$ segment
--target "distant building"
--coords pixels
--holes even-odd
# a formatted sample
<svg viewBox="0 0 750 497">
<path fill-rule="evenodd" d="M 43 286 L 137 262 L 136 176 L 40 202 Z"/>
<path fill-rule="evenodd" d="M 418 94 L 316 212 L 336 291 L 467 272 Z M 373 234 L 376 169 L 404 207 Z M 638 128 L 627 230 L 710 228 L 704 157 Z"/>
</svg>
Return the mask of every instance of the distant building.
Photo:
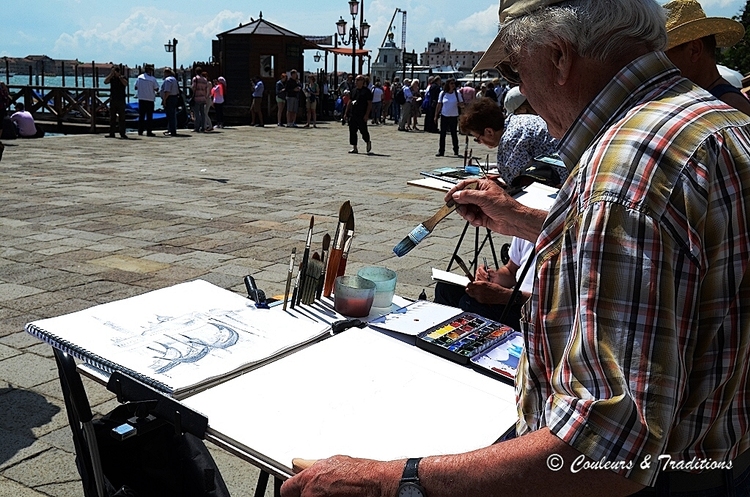
<svg viewBox="0 0 750 497">
<path fill-rule="evenodd" d="M 484 53 L 483 51 L 479 52 L 471 51 L 451 51 L 451 44 L 444 38 L 440 38 L 436 37 L 432 42 L 428 42 L 427 49 L 420 56 L 420 65 L 432 67 L 448 66 L 456 68 L 461 71 L 467 72 L 471 71 Z"/>
<path fill-rule="evenodd" d="M 395 45 L 393 32 L 389 32 L 386 41 L 383 46 L 379 48 L 376 58 L 371 67 L 371 73 L 373 78 L 382 82 L 386 80 L 392 81 L 398 72 L 402 70 L 403 65 L 402 54 L 402 50 Z"/>
</svg>

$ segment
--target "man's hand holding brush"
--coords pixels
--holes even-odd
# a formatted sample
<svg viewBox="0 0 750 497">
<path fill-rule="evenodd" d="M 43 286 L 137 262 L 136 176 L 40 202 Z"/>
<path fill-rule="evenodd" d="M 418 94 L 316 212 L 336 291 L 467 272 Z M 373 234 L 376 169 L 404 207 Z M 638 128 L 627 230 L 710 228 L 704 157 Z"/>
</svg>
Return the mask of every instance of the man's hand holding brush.
<svg viewBox="0 0 750 497">
<path fill-rule="evenodd" d="M 462 181 L 450 190 L 445 197 L 446 202 L 452 199 L 457 205 L 457 212 L 473 226 L 485 227 L 497 233 L 518 237 L 531 241 L 536 241 L 547 215 L 546 211 L 528 207 L 520 203 L 507 193 L 505 189 L 493 178 Z M 467 187 L 473 183 L 477 183 L 477 189 L 472 189 Z"/>
</svg>

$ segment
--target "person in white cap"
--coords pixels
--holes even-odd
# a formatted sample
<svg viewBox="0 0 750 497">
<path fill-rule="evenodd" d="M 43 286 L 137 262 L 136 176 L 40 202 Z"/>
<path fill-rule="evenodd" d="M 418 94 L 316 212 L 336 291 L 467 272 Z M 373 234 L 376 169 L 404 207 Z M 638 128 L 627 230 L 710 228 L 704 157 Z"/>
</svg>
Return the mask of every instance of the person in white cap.
<svg viewBox="0 0 750 497">
<path fill-rule="evenodd" d="M 284 483 L 281 496 L 480 496 L 529 495 L 581 496 L 670 495 L 748 495 L 750 472 L 750 224 L 750 117 L 716 100 L 682 76 L 663 51 L 667 41 L 664 10 L 654 0 L 500 0 L 500 31 L 474 70 L 498 67 L 506 79 L 519 81 L 521 90 L 560 142 L 559 155 L 571 173 L 548 212 L 525 207 L 491 179 L 462 182 L 445 195 L 458 204 L 457 212 L 474 225 L 535 242 L 537 257 L 532 295 L 525 307 L 524 340 L 516 381 L 518 412 L 517 437 L 466 453 L 381 462 L 337 456 L 319 461 Z M 480 412 L 465 424 L 490 422 L 488 413 Z"/>
<path fill-rule="evenodd" d="M 689 79 L 729 105 L 750 116 L 750 102 L 741 91 L 724 78 L 717 67 L 716 54 L 717 47 L 731 47 L 743 39 L 745 30 L 742 24 L 732 19 L 716 17 L 707 17 L 697 0 L 674 0 L 663 5 L 667 12 L 667 20 L 666 24 L 668 39 L 666 53 L 670 59 L 680 70 L 683 76 Z"/>
</svg>

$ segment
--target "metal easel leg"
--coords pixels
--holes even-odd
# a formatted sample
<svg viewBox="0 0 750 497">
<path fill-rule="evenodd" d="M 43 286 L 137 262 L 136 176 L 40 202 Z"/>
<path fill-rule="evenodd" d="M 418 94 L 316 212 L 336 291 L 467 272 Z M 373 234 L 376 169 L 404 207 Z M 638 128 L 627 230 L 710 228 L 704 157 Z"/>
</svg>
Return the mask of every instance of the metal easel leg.
<svg viewBox="0 0 750 497">
<path fill-rule="evenodd" d="M 485 240 L 489 242 L 490 247 L 496 271 L 498 268 L 499 270 L 499 265 L 497 256 L 492 238 L 490 229 L 486 227 L 486 235 Z"/>
<path fill-rule="evenodd" d="M 466 233 L 470 225 L 471 224 L 467 221 L 457 243 L 453 253 L 449 261 L 446 271 L 450 271 L 453 263 L 463 241 Z"/>
<path fill-rule="evenodd" d="M 480 232 L 480 228 L 476 226 L 475 233 L 474 259 L 470 261 L 469 268 L 476 271 L 479 262 L 478 258 L 486 243 L 489 243 L 492 256 L 496 269 L 500 268 L 497 255 L 489 228 L 486 228 L 486 233 L 480 245 L 479 242 Z M 467 231 L 470 224 L 467 221 L 457 243 L 447 267 L 446 271 L 450 271 L 452 265 L 465 237 Z"/>
<path fill-rule="evenodd" d="M 261 470 L 257 482 L 254 497 L 263 497 L 265 494 L 269 478 L 269 474 L 265 471 Z"/>
<path fill-rule="evenodd" d="M 278 478 L 274 478 L 274 497 L 280 497 L 281 493 L 280 492 L 283 481 L 282 480 Z"/>
<path fill-rule="evenodd" d="M 475 274 L 478 267 L 478 259 L 480 251 L 481 250 L 479 244 L 480 228 L 476 226 L 475 230 L 474 251 L 474 256 L 473 260 L 470 265 L 470 269 L 471 267 Z"/>
</svg>

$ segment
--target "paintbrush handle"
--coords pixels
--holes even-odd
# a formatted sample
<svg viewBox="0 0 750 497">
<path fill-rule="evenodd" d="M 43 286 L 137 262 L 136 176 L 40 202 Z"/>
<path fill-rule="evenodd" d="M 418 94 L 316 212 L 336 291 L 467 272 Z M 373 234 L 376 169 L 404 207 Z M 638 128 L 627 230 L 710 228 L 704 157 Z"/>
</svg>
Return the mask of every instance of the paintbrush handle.
<svg viewBox="0 0 750 497">
<path fill-rule="evenodd" d="M 316 460 L 310 460 L 298 458 L 294 458 L 292 462 L 293 466 L 292 467 L 295 474 L 296 474 L 308 468 L 318 461 Z"/>
<path fill-rule="evenodd" d="M 336 276 L 342 276 L 346 273 L 345 272 L 347 261 L 347 259 L 346 254 L 342 254 L 337 270 L 337 272 Z"/>
<path fill-rule="evenodd" d="M 462 270 L 469 280 L 469 281 L 473 282 L 474 280 L 474 276 L 466 265 L 462 258 L 460 256 L 456 255 L 455 254 L 454 259 Z"/>
<path fill-rule="evenodd" d="M 428 232 L 432 232 L 435 226 L 443 219 L 455 210 L 458 205 L 451 199 L 429 219 L 422 223 L 424 227 Z M 478 185 L 476 182 L 467 185 L 464 189 L 476 189 Z"/>
<path fill-rule="evenodd" d="M 341 261 L 343 250 L 341 249 L 334 248 L 330 250 L 328 266 L 326 270 L 323 295 L 325 297 L 330 297 L 333 290 L 335 278 L 337 277 L 338 267 Z"/>
<path fill-rule="evenodd" d="M 438 223 L 456 209 L 457 205 L 451 201 L 450 204 L 446 204 L 440 209 L 429 219 L 422 223 L 424 227 L 427 231 L 431 232 Z"/>
<path fill-rule="evenodd" d="M 344 276 L 348 257 L 349 250 L 350 251 L 353 239 L 353 231 L 349 231 L 346 238 L 337 271 L 337 276 Z"/>
</svg>

